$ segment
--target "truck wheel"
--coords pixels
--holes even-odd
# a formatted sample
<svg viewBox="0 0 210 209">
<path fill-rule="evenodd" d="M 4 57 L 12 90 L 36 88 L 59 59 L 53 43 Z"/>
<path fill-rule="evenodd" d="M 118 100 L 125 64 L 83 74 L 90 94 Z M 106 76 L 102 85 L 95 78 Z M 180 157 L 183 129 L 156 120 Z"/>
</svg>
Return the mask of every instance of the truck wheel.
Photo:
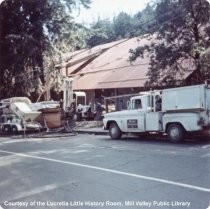
<svg viewBox="0 0 210 209">
<path fill-rule="evenodd" d="M 13 134 L 17 134 L 18 133 L 18 129 L 16 125 L 13 125 L 11 128 L 12 135 Z"/>
<path fill-rule="evenodd" d="M 11 132 L 11 126 L 7 124 L 3 126 L 2 129 L 3 133 L 6 134 L 10 134 Z"/>
<path fill-rule="evenodd" d="M 169 126 L 167 130 L 167 134 L 168 138 L 171 142 L 176 143 L 183 141 L 184 137 L 184 131 L 183 127 L 179 124 L 173 124 L 169 125 Z"/>
<path fill-rule="evenodd" d="M 120 139 L 122 135 L 122 133 L 117 124 L 116 123 L 112 123 L 109 128 L 109 135 L 110 135 L 112 139 Z"/>
</svg>

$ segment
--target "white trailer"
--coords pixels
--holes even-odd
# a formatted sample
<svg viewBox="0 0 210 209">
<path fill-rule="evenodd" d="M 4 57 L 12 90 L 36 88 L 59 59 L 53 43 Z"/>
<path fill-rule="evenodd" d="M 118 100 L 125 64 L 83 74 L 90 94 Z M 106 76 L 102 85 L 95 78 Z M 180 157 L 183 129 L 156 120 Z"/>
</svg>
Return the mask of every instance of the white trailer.
<svg viewBox="0 0 210 209">
<path fill-rule="evenodd" d="M 197 85 L 195 86 L 190 86 L 145 92 L 141 93 L 137 96 L 131 98 L 128 106 L 128 110 L 105 114 L 103 119 L 104 129 L 109 130 L 110 137 L 114 139 L 120 138 L 123 133 L 149 133 L 154 132 L 163 134 L 166 133 L 170 141 L 177 142 L 183 141 L 187 133 L 204 132 L 209 133 L 210 121 L 210 88 L 206 85 Z"/>
<path fill-rule="evenodd" d="M 86 97 L 86 93 L 82 91 L 73 91 L 73 79 L 72 79 L 69 78 L 64 80 L 64 86 L 63 84 L 64 89 L 63 100 L 63 107 L 64 111 L 68 112 L 70 111 L 72 115 L 72 116 L 75 120 L 88 119 L 86 120 L 93 119 L 94 119 L 94 114 L 91 110 L 91 105 L 87 103 Z"/>
<path fill-rule="evenodd" d="M 38 111 L 33 111 L 29 106 L 31 102 L 28 98 L 24 97 L 14 97 L 7 99 L 1 100 L 1 104 L 0 109 L 4 109 L 3 113 L 0 117 L 0 129 L 3 133 L 8 134 L 15 134 L 21 131 L 34 130 L 40 130 L 41 128 L 40 124 L 34 122 L 32 121 L 42 113 Z"/>
<path fill-rule="evenodd" d="M 86 93 L 82 91 L 74 91 L 73 94 L 74 101 L 76 106 L 76 118 L 74 119 L 79 120 L 83 119 L 88 120 L 93 120 L 95 115 L 94 113 L 91 109 L 91 105 L 89 104 L 87 104 Z"/>
</svg>

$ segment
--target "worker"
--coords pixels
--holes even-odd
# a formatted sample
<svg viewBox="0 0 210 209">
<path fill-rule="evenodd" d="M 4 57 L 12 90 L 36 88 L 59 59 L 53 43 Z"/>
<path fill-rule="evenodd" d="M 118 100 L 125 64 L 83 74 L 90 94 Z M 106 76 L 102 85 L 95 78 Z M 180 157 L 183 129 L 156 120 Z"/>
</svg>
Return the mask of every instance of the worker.
<svg viewBox="0 0 210 209">
<path fill-rule="evenodd" d="M 161 95 L 156 95 L 155 98 L 155 105 L 156 111 L 161 111 L 162 105 L 162 100 L 160 96 Z"/>
<path fill-rule="evenodd" d="M 70 105 L 70 109 L 69 107 L 70 110 L 73 114 L 76 113 L 76 102 L 74 98 L 73 101 Z"/>
<path fill-rule="evenodd" d="M 140 99 L 136 99 L 135 102 L 135 109 L 141 109 L 142 107 L 141 100 Z"/>
<path fill-rule="evenodd" d="M 95 105 L 96 111 L 96 120 L 98 120 L 98 121 L 102 119 L 102 112 L 105 110 L 102 106 L 100 102 L 96 101 Z"/>
</svg>

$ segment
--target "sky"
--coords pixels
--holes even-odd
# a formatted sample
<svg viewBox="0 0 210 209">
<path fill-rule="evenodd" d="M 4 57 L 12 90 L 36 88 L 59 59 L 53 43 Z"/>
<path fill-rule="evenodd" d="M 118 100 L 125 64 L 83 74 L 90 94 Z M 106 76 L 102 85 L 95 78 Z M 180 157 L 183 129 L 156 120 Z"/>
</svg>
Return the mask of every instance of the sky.
<svg viewBox="0 0 210 209">
<path fill-rule="evenodd" d="M 92 0 L 92 2 L 90 6 L 92 8 L 88 9 L 82 9 L 80 10 L 80 14 L 76 13 L 75 18 L 77 22 L 86 23 L 90 23 L 97 20 L 98 18 L 99 17 L 103 19 L 107 18 L 111 19 L 122 11 L 127 13 L 131 15 L 136 13 L 144 9 L 145 8 L 147 3 L 151 2 L 151 0 Z"/>
<path fill-rule="evenodd" d="M 153 0 L 91 0 L 92 2 L 90 6 L 92 8 L 88 9 L 81 9 L 79 14 L 77 11 L 74 15 L 77 22 L 84 23 L 88 24 L 94 21 L 97 21 L 98 17 L 102 18 L 102 19 L 106 18 L 110 18 L 111 19 L 122 11 L 127 13 L 131 15 L 134 14 L 139 11 L 143 10 L 146 6 L 146 4 L 152 1 Z M 0 0 L 0 4 L 2 1 L 4 0 Z M 210 0 L 206 1 L 210 2 Z"/>
</svg>

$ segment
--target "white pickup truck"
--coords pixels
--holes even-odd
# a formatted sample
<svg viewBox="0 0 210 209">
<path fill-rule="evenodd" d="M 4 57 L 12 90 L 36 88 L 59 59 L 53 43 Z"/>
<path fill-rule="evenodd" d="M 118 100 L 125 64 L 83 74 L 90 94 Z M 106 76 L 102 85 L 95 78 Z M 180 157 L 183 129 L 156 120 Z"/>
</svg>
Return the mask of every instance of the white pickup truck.
<svg viewBox="0 0 210 209">
<path fill-rule="evenodd" d="M 210 123 L 210 88 L 206 84 L 202 85 L 190 86 L 144 92 L 140 93 L 138 96 L 132 97 L 128 103 L 128 110 L 121 111 L 110 113 L 106 113 L 103 120 L 104 128 L 105 130 L 109 130 L 109 134 L 112 139 L 120 139 L 123 133 L 156 133 L 167 134 L 168 138 L 171 142 L 179 142 L 183 141 L 187 133 L 204 132 L 209 133 Z"/>
</svg>

